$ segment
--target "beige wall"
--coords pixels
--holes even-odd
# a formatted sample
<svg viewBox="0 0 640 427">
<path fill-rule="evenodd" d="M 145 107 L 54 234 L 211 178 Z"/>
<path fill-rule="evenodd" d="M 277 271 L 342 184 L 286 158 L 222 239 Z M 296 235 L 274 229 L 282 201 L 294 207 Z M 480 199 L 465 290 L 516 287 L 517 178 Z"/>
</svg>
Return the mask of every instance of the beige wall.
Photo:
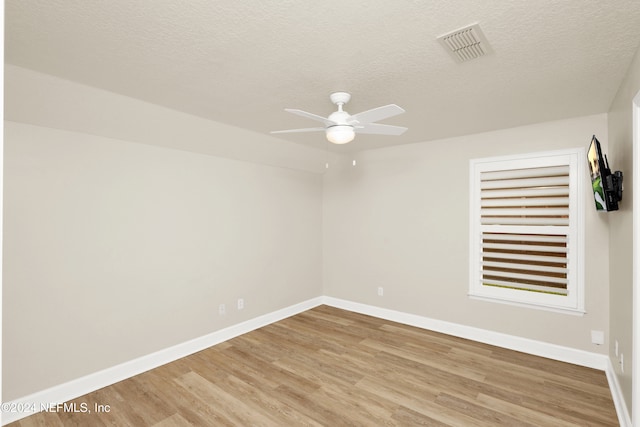
<svg viewBox="0 0 640 427">
<path fill-rule="evenodd" d="M 633 296 L 633 284 L 632 280 L 633 266 L 632 256 L 633 252 L 632 232 L 633 228 L 633 203 L 632 194 L 633 186 L 632 177 L 633 165 L 632 100 L 640 89 L 640 49 L 632 63 L 609 111 L 608 157 L 612 170 L 621 170 L 624 174 L 624 188 L 623 199 L 620 205 L 620 210 L 609 214 L 610 244 L 610 342 L 609 353 L 618 377 L 629 411 L 631 411 L 632 380 L 633 316 L 632 306 Z M 614 349 L 615 339 L 619 344 L 619 349 L 624 356 L 625 364 L 624 372 L 621 371 Z"/>
<path fill-rule="evenodd" d="M 3 399 L 11 400 L 150 353 L 322 294 L 321 271 L 322 180 L 318 174 L 262 165 L 5 120 L 5 185 L 4 192 Z M 218 316 L 218 304 L 227 303 L 227 315 Z M 246 308 L 238 312 L 235 300 L 242 297 Z"/>
<path fill-rule="evenodd" d="M 253 132 L 187 114 L 118 94 L 87 86 L 13 65 L 5 65 L 5 120 L 26 123 L 159 146 L 227 158 L 305 171 L 324 172 L 327 155 L 326 150 L 318 150 L 272 137 L 266 134 Z"/>
<path fill-rule="evenodd" d="M 449 139 L 362 152 L 357 158 L 357 166 L 345 170 L 327 172 L 324 181 L 324 289 L 326 295 L 555 344 L 602 353 L 607 353 L 607 346 L 596 346 L 591 343 L 590 330 L 608 331 L 608 237 L 606 219 L 595 212 L 587 173 L 584 177 L 586 232 L 586 316 L 577 316 L 468 299 L 469 205 L 469 159 L 483 157 L 578 147 L 586 149 L 593 133 L 606 140 L 607 130 L 606 114 L 598 115 Z M 384 287 L 384 297 L 377 296 L 377 286 Z"/>
</svg>

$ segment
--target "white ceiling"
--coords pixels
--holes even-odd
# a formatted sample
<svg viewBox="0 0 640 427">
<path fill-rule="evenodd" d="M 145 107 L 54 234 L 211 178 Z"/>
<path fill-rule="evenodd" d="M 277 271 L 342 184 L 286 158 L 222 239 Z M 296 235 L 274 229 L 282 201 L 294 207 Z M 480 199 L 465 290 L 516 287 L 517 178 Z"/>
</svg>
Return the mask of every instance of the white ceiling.
<svg viewBox="0 0 640 427">
<path fill-rule="evenodd" d="M 636 0 L 429 0 L 325 0 L 321 2 L 300 0 L 231 1 L 195 0 L 112 0 L 106 1 L 28 0 L 5 2 L 6 62 L 264 134 L 272 130 L 313 127 L 318 123 L 283 112 L 283 108 L 297 108 L 325 116 L 335 110 L 328 97 L 332 91 L 349 91 L 353 98 L 346 108 L 351 114 L 394 102 L 407 112 L 383 122 L 410 128 L 402 137 L 358 135 L 354 142 L 332 150 L 351 151 L 430 140 L 571 117 L 606 112 L 640 42 L 640 2 Z M 456 63 L 436 40 L 438 35 L 478 22 L 495 52 L 487 56 L 462 64 Z M 322 149 L 328 144 L 321 133 L 279 135 L 283 139 Z"/>
</svg>

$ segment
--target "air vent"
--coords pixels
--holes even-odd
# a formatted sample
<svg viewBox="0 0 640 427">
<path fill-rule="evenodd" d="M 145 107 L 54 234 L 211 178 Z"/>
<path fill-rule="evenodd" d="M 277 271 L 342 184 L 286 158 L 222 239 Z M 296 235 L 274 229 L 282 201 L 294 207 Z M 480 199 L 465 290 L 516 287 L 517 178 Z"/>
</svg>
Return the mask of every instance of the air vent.
<svg viewBox="0 0 640 427">
<path fill-rule="evenodd" d="M 439 41 L 457 62 L 465 62 L 489 54 L 492 50 L 487 41 L 478 24 L 474 24 L 437 37 Z"/>
</svg>

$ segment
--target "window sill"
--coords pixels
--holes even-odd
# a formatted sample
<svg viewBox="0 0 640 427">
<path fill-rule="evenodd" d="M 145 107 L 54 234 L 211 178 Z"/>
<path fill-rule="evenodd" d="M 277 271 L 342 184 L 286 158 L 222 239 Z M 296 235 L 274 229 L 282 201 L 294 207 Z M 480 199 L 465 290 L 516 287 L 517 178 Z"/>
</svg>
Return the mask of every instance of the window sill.
<svg viewBox="0 0 640 427">
<path fill-rule="evenodd" d="M 481 301 L 504 304 L 513 306 L 522 307 L 552 312 L 577 316 L 584 316 L 587 312 L 583 309 L 578 309 L 563 307 L 544 305 L 533 303 L 509 300 L 491 296 L 473 294 L 469 293 L 469 298 Z"/>
</svg>

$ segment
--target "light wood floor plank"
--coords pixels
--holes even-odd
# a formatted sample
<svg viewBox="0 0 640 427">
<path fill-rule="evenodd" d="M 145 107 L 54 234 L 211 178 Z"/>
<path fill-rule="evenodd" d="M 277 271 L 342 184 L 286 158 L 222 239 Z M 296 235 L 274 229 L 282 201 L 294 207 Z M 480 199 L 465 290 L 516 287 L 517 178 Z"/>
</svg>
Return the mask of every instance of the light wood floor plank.
<svg viewBox="0 0 640 427">
<path fill-rule="evenodd" d="M 503 426 L 520 427 L 535 427 L 535 425 L 528 423 L 521 418 L 517 418 L 509 415 L 504 414 L 491 408 L 469 400 L 456 396 L 451 395 L 447 393 L 441 393 L 436 399 L 437 403 L 458 413 L 466 415 L 474 419 L 485 422 L 491 425 L 495 426 L 499 425 Z"/>
<path fill-rule="evenodd" d="M 153 427 L 190 427 L 193 425 L 179 414 L 175 414 L 153 425 Z"/>
<path fill-rule="evenodd" d="M 325 306 L 321 306 L 230 340 L 174 362 L 81 397 L 69 403 L 84 404 L 92 409 L 91 413 L 56 412 L 36 414 L 10 425 L 14 427 L 49 426 L 250 426 L 423 426 L 444 427 L 547 426 L 552 427 L 617 426 L 617 419 L 606 377 L 603 372 L 513 351 Z M 94 405 L 108 405 L 109 411 L 93 411 Z"/>
<path fill-rule="evenodd" d="M 559 427 L 570 427 L 575 426 L 575 424 L 552 416 L 538 410 L 534 410 L 503 400 L 490 396 L 484 394 L 480 394 L 477 399 L 478 403 L 491 408 L 502 413 L 534 425 L 553 425 Z"/>
</svg>

